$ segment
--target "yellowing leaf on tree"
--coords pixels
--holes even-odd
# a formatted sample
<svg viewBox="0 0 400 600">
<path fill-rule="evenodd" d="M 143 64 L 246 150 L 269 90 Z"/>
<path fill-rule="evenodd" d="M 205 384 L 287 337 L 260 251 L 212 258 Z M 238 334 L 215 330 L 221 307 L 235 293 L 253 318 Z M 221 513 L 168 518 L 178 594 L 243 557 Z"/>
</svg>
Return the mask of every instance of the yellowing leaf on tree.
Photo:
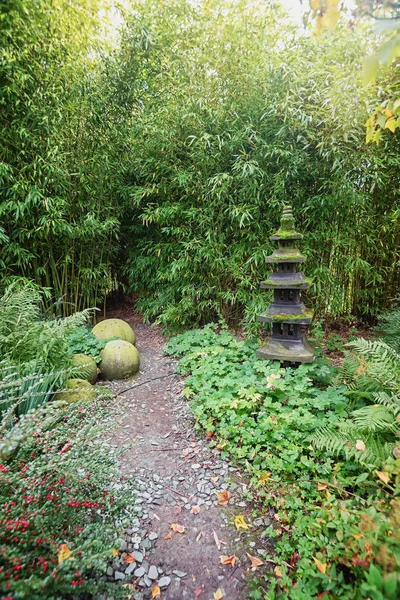
<svg viewBox="0 0 400 600">
<path fill-rule="evenodd" d="M 282 577 L 283 575 L 281 568 L 279 566 L 275 566 L 274 571 L 275 575 L 278 577 Z"/>
<path fill-rule="evenodd" d="M 248 524 L 245 522 L 244 517 L 243 515 L 236 515 L 234 519 L 234 523 L 237 530 L 241 529 L 248 529 Z"/>
<path fill-rule="evenodd" d="M 246 552 L 247 555 L 251 562 L 251 567 L 254 568 L 264 565 L 264 562 L 260 559 L 257 557 L 253 556 Z"/>
<path fill-rule="evenodd" d="M 231 499 L 231 494 L 226 490 L 222 491 L 224 492 L 216 492 L 216 493 L 218 500 L 218 504 L 220 505 L 224 505 L 228 504 L 230 497 Z"/>
<path fill-rule="evenodd" d="M 233 567 L 234 567 L 237 557 L 234 555 L 230 556 L 224 555 L 220 555 L 220 563 L 224 565 L 229 565 L 229 564 Z"/>
<path fill-rule="evenodd" d="M 387 129 L 388 129 L 393 133 L 394 133 L 397 127 L 397 121 L 393 116 L 386 121 L 384 128 Z"/>
<path fill-rule="evenodd" d="M 361 440 L 357 440 L 356 443 L 356 449 L 362 451 L 360 452 L 365 452 L 366 447 L 364 442 Z"/>
<path fill-rule="evenodd" d="M 58 563 L 60 564 L 65 560 L 69 558 L 72 553 L 72 552 L 68 547 L 66 544 L 61 544 L 59 549 L 58 558 Z"/>
<path fill-rule="evenodd" d="M 136 562 L 136 560 L 133 554 L 131 553 L 125 553 L 123 556 L 123 562 L 126 563 L 130 564 Z"/>
<path fill-rule="evenodd" d="M 376 470 L 375 472 L 378 477 L 383 483 L 388 484 L 390 480 L 390 477 L 388 473 L 386 472 L 378 471 Z"/>
<path fill-rule="evenodd" d="M 214 595 L 214 600 L 222 600 L 224 597 L 224 595 L 221 589 L 222 588 L 218 588 L 216 592 L 214 592 L 213 597 Z"/>
<path fill-rule="evenodd" d="M 320 560 L 313 556 L 314 557 L 312 557 L 319 571 L 324 574 L 326 573 L 327 565 L 326 563 L 322 563 Z"/>
<path fill-rule="evenodd" d="M 171 529 L 175 532 L 180 534 L 184 534 L 185 532 L 185 528 L 184 526 L 177 523 L 173 523 L 175 524 L 171 524 Z"/>
<path fill-rule="evenodd" d="M 154 586 L 156 587 L 152 588 L 152 594 L 151 599 L 160 598 L 161 594 L 161 591 L 159 586 Z"/>
</svg>

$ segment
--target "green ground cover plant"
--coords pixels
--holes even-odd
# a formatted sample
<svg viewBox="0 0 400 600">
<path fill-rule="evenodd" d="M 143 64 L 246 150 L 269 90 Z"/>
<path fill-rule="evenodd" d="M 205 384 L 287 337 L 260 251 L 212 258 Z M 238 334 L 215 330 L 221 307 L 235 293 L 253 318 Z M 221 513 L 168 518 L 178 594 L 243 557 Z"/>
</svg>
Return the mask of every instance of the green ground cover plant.
<svg viewBox="0 0 400 600">
<path fill-rule="evenodd" d="M 183 393 L 190 401 L 199 427 L 210 433 L 221 452 L 234 458 L 251 478 L 253 497 L 267 516 L 273 510 L 274 517 L 265 534 L 274 540 L 275 555 L 266 557 L 275 561 L 275 570 L 255 581 L 250 597 L 256 599 L 274 599 L 307 600 L 320 598 L 389 600 L 397 597 L 400 584 L 400 539 L 399 535 L 400 503 L 400 447 L 395 419 L 398 412 L 386 403 L 379 405 L 382 410 L 390 410 L 390 425 L 387 416 L 378 420 L 371 415 L 367 425 L 359 418 L 362 411 L 377 411 L 375 394 L 384 393 L 385 373 L 391 372 L 391 381 L 399 375 L 398 365 L 382 355 L 382 348 L 371 347 L 376 358 L 371 358 L 363 341 L 354 342 L 353 353 L 346 358 L 353 366 L 337 371 L 321 355 L 312 365 L 303 365 L 296 370 L 279 368 L 279 364 L 255 359 L 257 340 L 240 341 L 226 330 L 211 325 L 172 338 L 165 351 L 180 358 L 178 370 L 187 378 Z M 336 429 L 345 433 L 344 424 L 351 425 L 351 435 L 344 437 L 338 447 L 332 448 L 329 441 Z M 385 453 L 369 452 L 375 441 L 389 445 Z M 391 403 L 399 405 L 398 388 L 391 388 Z M 325 427 L 325 443 L 316 443 Z M 365 389 L 366 378 L 374 385 Z"/>
</svg>

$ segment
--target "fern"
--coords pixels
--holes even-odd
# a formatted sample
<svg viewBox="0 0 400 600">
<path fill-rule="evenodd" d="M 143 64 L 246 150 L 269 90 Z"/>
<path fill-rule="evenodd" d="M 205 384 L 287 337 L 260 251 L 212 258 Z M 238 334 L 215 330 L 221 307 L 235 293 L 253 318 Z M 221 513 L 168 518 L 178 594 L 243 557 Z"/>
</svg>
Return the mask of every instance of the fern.
<svg viewBox="0 0 400 600">
<path fill-rule="evenodd" d="M 396 306 L 390 311 L 381 315 L 379 319 L 379 323 L 376 329 L 378 333 L 382 335 L 384 341 L 397 352 L 400 353 L 400 307 Z"/>
<path fill-rule="evenodd" d="M 342 455 L 348 460 L 355 460 L 361 464 L 371 467 L 378 467 L 392 454 L 400 434 L 400 423 L 397 419 L 400 413 L 400 355 L 391 347 L 379 340 L 366 340 L 361 338 L 348 344 L 354 351 L 345 353 L 345 361 L 338 375 L 348 387 L 347 395 L 358 401 L 375 402 L 353 411 L 346 420 L 340 422 L 331 428 L 327 427 L 317 430 L 311 441 L 317 448 L 324 449 L 334 455 Z"/>
</svg>

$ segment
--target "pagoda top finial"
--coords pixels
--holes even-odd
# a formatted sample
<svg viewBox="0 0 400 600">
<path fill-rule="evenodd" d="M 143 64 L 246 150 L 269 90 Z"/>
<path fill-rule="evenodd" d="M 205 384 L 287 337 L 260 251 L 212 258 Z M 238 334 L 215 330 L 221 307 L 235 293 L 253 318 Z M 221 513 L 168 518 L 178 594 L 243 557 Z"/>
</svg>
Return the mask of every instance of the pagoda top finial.
<svg viewBox="0 0 400 600">
<path fill-rule="evenodd" d="M 284 240 L 297 240 L 302 239 L 303 235 L 295 231 L 295 225 L 292 208 L 290 204 L 286 204 L 283 208 L 282 215 L 280 221 L 280 227 L 276 233 L 272 237 L 271 235 L 271 240 L 275 241 Z"/>
</svg>

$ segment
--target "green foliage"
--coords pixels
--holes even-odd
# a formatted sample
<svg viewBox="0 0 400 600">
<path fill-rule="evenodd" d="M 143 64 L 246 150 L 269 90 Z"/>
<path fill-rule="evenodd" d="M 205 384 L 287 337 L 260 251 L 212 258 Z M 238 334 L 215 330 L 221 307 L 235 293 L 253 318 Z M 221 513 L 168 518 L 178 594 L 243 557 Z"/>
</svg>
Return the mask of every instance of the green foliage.
<svg viewBox="0 0 400 600">
<path fill-rule="evenodd" d="M 373 471 L 374 465 L 355 462 L 352 453 L 339 455 L 344 459 L 336 462 L 334 447 L 320 449 L 313 440 L 323 428 L 336 429 L 344 422 L 376 436 L 381 442 L 395 431 L 393 420 L 395 413 L 390 396 L 372 411 L 366 411 L 368 399 L 358 395 L 353 380 L 366 374 L 355 373 L 362 359 L 350 355 L 340 374 L 321 358 L 311 365 L 303 365 L 296 370 L 279 368 L 279 364 L 255 359 L 256 341 L 240 341 L 223 329 L 219 334 L 215 326 L 206 327 L 174 337 L 167 345 L 166 351 L 181 358 L 178 369 L 187 376 L 183 395 L 190 399 L 199 427 L 214 433 L 213 440 L 224 456 L 230 455 L 251 479 L 250 489 L 264 515 L 275 514 L 263 535 L 275 541 L 275 553 L 272 557 L 266 552 L 265 557 L 274 560 L 283 576 L 267 575 L 255 581 L 248 598 L 306 600 L 327 597 L 355 600 L 363 598 L 394 599 L 398 594 L 400 570 L 399 548 L 400 488 L 400 460 L 385 453 L 385 461 L 379 463 L 381 471 Z M 388 348 L 357 339 L 352 346 L 372 362 L 368 372 L 369 390 L 376 374 L 392 369 L 394 356 Z M 381 382 L 376 380 L 371 392 L 362 389 L 363 394 L 376 394 Z"/>
<path fill-rule="evenodd" d="M 89 328 L 84 326 L 81 326 L 76 328 L 67 335 L 66 340 L 67 341 L 68 353 L 71 357 L 75 354 L 82 353 L 95 359 L 98 364 L 100 361 L 100 354 L 108 340 L 99 340 L 94 336 Z"/>
<path fill-rule="evenodd" d="M 121 517 L 133 514 L 131 483 L 126 479 L 125 486 L 114 495 L 111 485 L 119 475 L 115 454 L 104 444 L 104 437 L 115 422 L 115 403 L 99 399 L 93 402 L 63 407 L 61 403 L 51 403 L 25 415 L 8 435 L 0 434 L 0 446 L 10 445 L 10 440 L 18 443 L 18 452 L 0 467 L 0 501 L 2 508 L 0 523 L 0 593 L 3 597 L 57 600 L 64 598 L 92 597 L 102 593 L 116 597 L 126 597 L 126 592 L 117 586 L 111 586 L 101 580 L 112 557 L 112 549 L 117 546 L 118 522 L 122 525 Z M 60 555 L 63 545 L 72 553 L 60 562 Z"/>
<path fill-rule="evenodd" d="M 393 309 L 387 312 L 380 315 L 378 324 L 377 331 L 382 337 L 385 342 L 398 352 L 400 352 L 400 308 L 394 307 Z"/>
</svg>

